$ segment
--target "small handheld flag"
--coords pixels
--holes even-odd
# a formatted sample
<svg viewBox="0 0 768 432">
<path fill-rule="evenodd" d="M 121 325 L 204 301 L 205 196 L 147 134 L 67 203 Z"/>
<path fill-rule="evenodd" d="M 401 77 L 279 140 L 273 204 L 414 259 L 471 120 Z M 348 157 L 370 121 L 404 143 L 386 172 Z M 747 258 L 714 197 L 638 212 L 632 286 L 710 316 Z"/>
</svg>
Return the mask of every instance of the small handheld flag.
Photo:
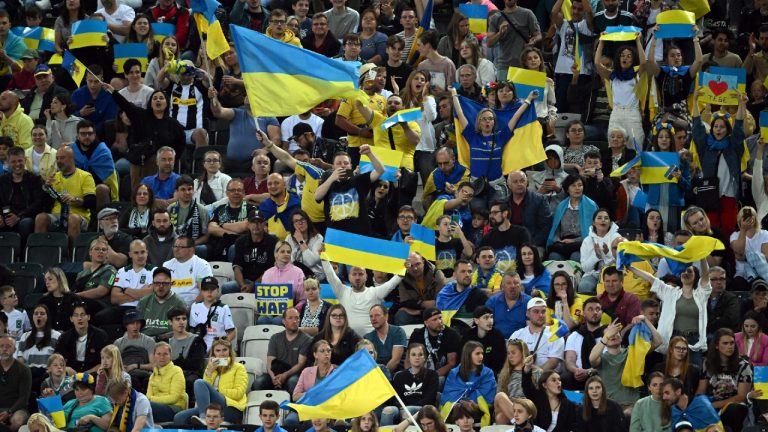
<svg viewBox="0 0 768 432">
<path fill-rule="evenodd" d="M 168 36 L 175 36 L 176 32 L 176 27 L 174 24 L 166 23 L 155 22 L 151 24 L 154 35 L 154 40 L 160 43 Z"/>
<path fill-rule="evenodd" d="M 404 243 L 385 240 L 360 235 L 334 229 L 327 229 L 325 240 L 325 251 L 320 255 L 324 260 L 331 261 L 383 272 L 402 275 L 406 273 L 404 264 L 409 255 L 410 245 Z"/>
<path fill-rule="evenodd" d="M 488 6 L 481 4 L 463 3 L 459 5 L 459 11 L 469 19 L 470 31 L 476 34 L 483 34 L 487 32 L 487 27 L 489 11 Z"/>
<path fill-rule="evenodd" d="M 384 167 L 386 171 L 379 177 L 383 180 L 393 182 L 397 181 L 396 174 L 399 170 L 403 156 L 403 152 L 398 150 L 393 150 L 382 147 L 371 147 L 371 150 Z M 374 169 L 373 165 L 367 155 L 361 155 L 360 164 L 359 163 L 361 173 L 365 173 L 373 171 Z"/>
<path fill-rule="evenodd" d="M 754 366 L 754 373 L 753 384 L 754 390 L 762 390 L 762 395 L 756 399 L 763 400 L 768 399 L 768 366 Z"/>
<path fill-rule="evenodd" d="M 127 43 L 123 44 L 118 44 L 114 46 L 114 58 L 117 65 L 117 73 L 124 73 L 124 65 L 127 60 L 131 58 L 138 60 L 141 64 L 141 68 L 142 72 L 146 72 L 148 61 L 148 49 L 146 43 Z"/>
<path fill-rule="evenodd" d="M 577 69 L 581 71 L 581 66 L 583 49 L 580 43 L 580 33 L 576 27 L 575 36 L 574 61 Z"/>
<path fill-rule="evenodd" d="M 549 325 L 548 328 L 550 332 L 550 337 L 548 338 L 548 342 L 553 342 L 560 338 L 564 337 L 568 334 L 570 330 L 566 324 L 553 316 L 552 319 L 552 324 Z"/>
<path fill-rule="evenodd" d="M 38 407 L 39 411 L 51 419 L 55 427 L 63 430 L 66 426 L 66 421 L 61 395 L 57 395 L 49 397 L 37 399 Z"/>
<path fill-rule="evenodd" d="M 710 12 L 710 6 L 708 0 L 680 0 L 679 4 L 680 8 L 686 11 L 694 12 L 696 21 L 705 15 Z"/>
<path fill-rule="evenodd" d="M 191 5 L 192 12 L 199 30 L 201 34 L 207 34 L 205 45 L 206 52 L 209 59 L 215 59 L 229 51 L 229 45 L 223 32 L 220 22 L 216 16 L 215 12 L 221 5 L 217 0 L 192 0 Z"/>
<path fill-rule="evenodd" d="M 426 259 L 433 262 L 436 260 L 435 241 L 435 231 L 431 229 L 415 223 L 411 225 L 410 234 L 412 241 L 410 248 L 410 252 L 416 252 Z"/>
<path fill-rule="evenodd" d="M 410 108 L 412 109 L 401 110 L 397 112 L 393 115 L 385 120 L 384 121 L 381 126 L 381 130 L 385 130 L 399 123 L 404 123 L 412 121 L 418 121 L 422 116 L 422 110 L 419 108 Z"/>
<path fill-rule="evenodd" d="M 694 36 L 693 28 L 695 21 L 695 14 L 684 10 L 667 10 L 659 14 L 656 19 L 659 29 L 655 35 L 656 39 L 689 38 Z"/>
<path fill-rule="evenodd" d="M 639 28 L 634 26 L 608 26 L 605 31 L 607 33 L 600 36 L 600 40 L 609 41 L 619 42 L 624 41 L 632 41 L 637 38 L 637 34 L 643 31 Z"/>
<path fill-rule="evenodd" d="M 768 143 L 768 111 L 760 111 L 760 116 L 759 120 L 761 137 L 762 137 L 764 143 Z"/>
<path fill-rule="evenodd" d="M 643 386 L 642 376 L 644 372 L 645 364 L 645 358 L 651 347 L 652 335 L 650 329 L 644 321 L 634 325 L 630 331 L 627 358 L 621 378 L 621 382 L 624 387 L 635 388 Z"/>
<path fill-rule="evenodd" d="M 70 75 L 77 86 L 80 87 L 83 79 L 85 75 L 87 68 L 84 64 L 77 59 L 71 52 L 65 50 L 63 57 L 61 65 L 63 69 L 67 70 Z"/>
<path fill-rule="evenodd" d="M 85 19 L 72 23 L 71 32 L 72 42 L 68 48 L 71 49 L 94 46 L 106 46 L 107 42 L 105 38 L 107 34 L 107 24 L 105 21 Z"/>
<path fill-rule="evenodd" d="M 538 91 L 538 96 L 535 101 L 543 102 L 544 90 L 546 83 L 546 74 L 542 72 L 514 67 L 510 67 L 508 70 L 507 79 L 514 83 L 517 95 L 521 98 L 527 98 L 531 91 Z"/>
</svg>

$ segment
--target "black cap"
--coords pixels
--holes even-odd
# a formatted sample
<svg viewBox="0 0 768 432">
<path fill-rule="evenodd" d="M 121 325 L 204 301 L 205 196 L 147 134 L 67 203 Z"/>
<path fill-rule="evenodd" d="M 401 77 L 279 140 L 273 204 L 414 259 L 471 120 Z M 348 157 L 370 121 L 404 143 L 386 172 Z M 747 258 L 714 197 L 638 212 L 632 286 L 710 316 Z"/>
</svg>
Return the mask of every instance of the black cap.
<svg viewBox="0 0 768 432">
<path fill-rule="evenodd" d="M 423 321 L 426 321 L 432 317 L 436 315 L 440 315 L 442 313 L 441 312 L 438 308 L 434 307 L 429 307 L 423 311 L 422 314 Z"/>
<path fill-rule="evenodd" d="M 123 319 L 123 324 L 124 326 L 137 321 L 141 322 L 143 327 L 145 323 L 142 313 L 139 310 L 133 309 L 125 312 Z"/>
<path fill-rule="evenodd" d="M 314 131 L 310 125 L 306 123 L 302 122 L 298 122 L 293 128 L 292 133 L 292 138 L 295 139 L 298 137 L 302 136 L 303 134 L 311 132 L 314 133 Z"/>
<path fill-rule="evenodd" d="M 259 221 L 261 222 L 265 221 L 265 219 L 261 212 L 258 209 L 254 208 L 255 209 L 251 209 L 248 213 L 247 218 L 249 222 L 255 222 Z"/>
<path fill-rule="evenodd" d="M 200 285 L 202 290 L 212 290 L 217 289 L 219 288 L 219 284 L 217 279 L 213 276 L 209 276 L 202 279 Z"/>
<path fill-rule="evenodd" d="M 757 279 L 752 282 L 751 290 L 752 292 L 761 291 L 768 291 L 768 282 L 765 281 L 761 279 Z"/>
</svg>

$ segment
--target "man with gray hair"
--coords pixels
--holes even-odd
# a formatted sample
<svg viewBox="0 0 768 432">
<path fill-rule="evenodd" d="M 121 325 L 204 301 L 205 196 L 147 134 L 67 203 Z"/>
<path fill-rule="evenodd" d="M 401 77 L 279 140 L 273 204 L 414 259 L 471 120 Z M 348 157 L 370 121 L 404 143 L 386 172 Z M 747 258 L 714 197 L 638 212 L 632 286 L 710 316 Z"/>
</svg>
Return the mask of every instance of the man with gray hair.
<svg viewBox="0 0 768 432">
<path fill-rule="evenodd" d="M 510 222 L 514 225 L 521 225 L 528 229 L 531 234 L 533 243 L 538 247 L 544 249 L 548 233 L 548 229 L 551 225 L 553 216 L 549 206 L 545 198 L 541 194 L 528 190 L 528 179 L 526 175 L 523 171 L 513 171 L 508 175 L 507 184 L 510 191 Z"/>
<path fill-rule="evenodd" d="M 707 337 L 713 335 L 716 330 L 720 328 L 729 328 L 734 331 L 737 331 L 741 322 L 741 307 L 739 299 L 734 293 L 726 290 L 726 270 L 722 267 L 718 266 L 714 266 L 709 268 L 710 283 L 712 288 L 707 305 Z"/>
<path fill-rule="evenodd" d="M 166 207 L 171 203 L 176 201 L 174 195 L 176 182 L 180 175 L 173 172 L 175 163 L 176 151 L 167 145 L 159 148 L 156 154 L 156 160 L 158 171 L 155 175 L 145 177 L 140 183 L 150 186 L 154 194 L 156 207 Z"/>
<path fill-rule="evenodd" d="M 482 89 L 477 82 L 477 70 L 475 66 L 471 64 L 464 64 L 457 69 L 458 83 L 459 81 L 460 86 L 457 90 L 458 94 L 465 97 L 482 103 L 483 101 Z"/>
</svg>

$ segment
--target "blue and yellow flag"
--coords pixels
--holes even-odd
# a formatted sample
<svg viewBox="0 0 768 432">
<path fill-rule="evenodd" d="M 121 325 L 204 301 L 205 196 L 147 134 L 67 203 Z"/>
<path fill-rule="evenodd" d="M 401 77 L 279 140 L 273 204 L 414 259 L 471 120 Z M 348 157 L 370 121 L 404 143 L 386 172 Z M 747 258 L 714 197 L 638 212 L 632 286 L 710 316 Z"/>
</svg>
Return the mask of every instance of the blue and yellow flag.
<svg viewBox="0 0 768 432">
<path fill-rule="evenodd" d="M 413 121 L 418 121 L 422 116 L 422 110 L 419 108 L 410 108 L 412 109 L 401 110 L 397 112 L 388 118 L 383 121 L 381 125 L 381 129 L 385 130 L 399 123 L 405 123 Z"/>
<path fill-rule="evenodd" d="M 707 257 L 715 250 L 724 250 L 725 247 L 721 241 L 715 238 L 707 236 L 692 236 L 684 245 L 678 246 L 679 250 L 665 245 L 655 243 L 635 241 L 627 241 L 623 242 L 618 245 L 618 254 L 617 265 L 619 269 L 623 269 L 624 265 L 642 260 L 662 257 L 685 263 L 692 263 Z"/>
<path fill-rule="evenodd" d="M 753 379 L 753 386 L 754 390 L 761 390 L 763 395 L 757 398 L 763 400 L 768 399 L 768 366 L 754 366 Z"/>
<path fill-rule="evenodd" d="M 408 63 L 415 68 L 422 59 L 420 54 L 416 48 L 418 39 L 421 34 L 429 29 L 430 29 L 433 11 L 433 0 L 428 0 L 427 4 L 425 7 L 423 15 L 418 28 L 417 29 L 414 41 L 406 58 Z"/>
<path fill-rule="evenodd" d="M 53 29 L 37 26 L 39 27 L 13 27 L 11 30 L 14 34 L 22 38 L 27 48 L 43 51 L 54 52 L 55 48 L 54 39 L 55 41 L 55 34 Z"/>
<path fill-rule="evenodd" d="M 641 152 L 641 173 L 640 180 L 642 184 L 677 183 L 677 178 L 671 175 L 672 171 L 680 166 L 680 158 L 678 152 Z"/>
<path fill-rule="evenodd" d="M 71 31 L 72 43 L 67 47 L 70 49 L 74 49 L 93 46 L 106 46 L 108 42 L 104 39 L 107 34 L 107 22 L 100 20 L 93 20 L 87 19 L 74 22 L 71 27 Z"/>
<path fill-rule="evenodd" d="M 329 228 L 326 232 L 325 241 L 325 250 L 321 256 L 325 260 L 393 274 L 405 275 L 405 270 L 404 264 L 409 255 L 410 245 L 403 243 L 374 238 Z"/>
<path fill-rule="evenodd" d="M 335 294 L 331 285 L 323 282 L 320 286 L 320 298 L 325 301 L 331 304 L 338 304 L 339 302 Z"/>
<path fill-rule="evenodd" d="M 469 21 L 470 31 L 476 34 L 483 34 L 487 32 L 489 9 L 487 5 L 481 4 L 463 3 L 459 5 L 459 11 L 467 17 Z"/>
<path fill-rule="evenodd" d="M 340 62 L 302 48 L 281 42 L 255 31 L 236 26 L 231 26 L 231 33 L 235 46 L 252 112 L 254 116 L 288 116 L 308 111 L 323 101 L 344 96 L 354 96 L 358 87 L 358 70 L 352 65 L 345 62 Z"/>
<path fill-rule="evenodd" d="M 621 383 L 626 387 L 635 388 L 643 386 L 642 376 L 645 368 L 645 358 L 651 347 L 652 335 L 650 329 L 644 321 L 634 325 L 630 331 L 627 358 L 621 378 Z"/>
<path fill-rule="evenodd" d="M 680 0 L 679 5 L 683 10 L 693 12 L 695 15 L 696 21 L 705 15 L 710 12 L 710 6 L 708 0 Z"/>
<path fill-rule="evenodd" d="M 168 36 L 175 36 L 176 32 L 176 26 L 173 24 L 167 23 L 153 22 L 151 25 L 154 35 L 154 40 L 160 43 Z"/>
<path fill-rule="evenodd" d="M 578 31 L 578 27 L 576 27 L 575 36 L 574 62 L 578 70 L 581 71 L 583 51 L 580 41 L 580 32 Z"/>
<path fill-rule="evenodd" d="M 209 59 L 215 59 L 229 51 L 229 45 L 225 36 L 220 22 L 216 16 L 215 12 L 221 5 L 217 0 L 192 0 L 191 5 L 191 10 L 200 33 L 207 35 L 205 46 L 206 52 Z"/>
<path fill-rule="evenodd" d="M 63 55 L 58 53 L 54 53 L 49 59 L 47 64 L 50 66 L 53 65 L 61 65 L 63 62 Z"/>
<path fill-rule="evenodd" d="M 694 36 L 693 27 L 696 19 L 694 13 L 682 10 L 667 10 L 659 14 L 656 19 L 659 28 L 655 35 L 656 39 L 690 38 Z"/>
<path fill-rule="evenodd" d="M 608 26 L 605 31 L 605 34 L 600 35 L 600 40 L 609 41 L 619 42 L 626 41 L 632 41 L 636 39 L 638 33 L 642 31 L 639 27 L 631 26 Z"/>
<path fill-rule="evenodd" d="M 322 381 L 311 388 L 295 403 L 285 402 L 280 406 L 284 408 L 291 408 L 297 412 L 300 420 L 323 418 L 337 419 L 358 417 L 371 411 L 397 394 L 367 350 L 363 349 L 357 351 Z"/>
<path fill-rule="evenodd" d="M 410 245 L 410 252 L 416 252 L 426 259 L 433 262 L 436 260 L 435 243 L 435 231 L 431 229 L 415 223 L 411 225 L 409 236 L 410 235 L 413 241 Z"/>
<path fill-rule="evenodd" d="M 399 171 L 404 152 L 398 150 L 394 150 L 382 147 L 372 146 L 371 150 L 384 167 L 385 171 L 380 177 L 380 179 L 392 182 L 397 181 L 396 173 Z M 373 165 L 367 155 L 361 155 L 359 166 L 360 168 L 360 173 L 365 173 L 373 171 L 374 169 Z"/>
<path fill-rule="evenodd" d="M 703 432 L 713 425 L 720 425 L 720 430 L 724 430 L 721 422 L 720 417 L 713 407 L 709 398 L 705 395 L 699 395 L 690 399 L 687 408 L 683 412 L 676 404 L 672 405 L 672 424 L 676 424 L 681 421 L 686 421 L 690 422 L 696 432 Z"/>
<path fill-rule="evenodd" d="M 452 319 L 464 303 L 474 287 L 468 287 L 460 292 L 456 290 L 456 281 L 452 281 L 443 287 L 438 293 L 436 297 L 436 306 L 441 312 L 444 324 L 450 326 Z"/>
<path fill-rule="evenodd" d="M 507 77 L 507 79 L 514 83 L 517 95 L 522 98 L 527 98 L 531 91 L 537 91 L 538 93 L 537 101 L 543 101 L 544 93 L 544 89 L 546 85 L 546 74 L 542 72 L 514 67 L 509 67 Z"/>
<path fill-rule="evenodd" d="M 635 157 L 623 165 L 617 168 L 611 172 L 610 177 L 620 177 L 626 175 L 630 170 L 636 166 L 641 166 L 642 155 L 638 153 Z"/>
<path fill-rule="evenodd" d="M 759 123 L 760 127 L 760 133 L 764 143 L 768 143 L 768 111 L 763 110 L 760 113 Z"/>
<path fill-rule="evenodd" d="M 552 317 L 552 323 L 547 327 L 550 332 L 550 337 L 548 338 L 548 342 L 553 342 L 561 338 L 566 336 L 570 331 L 570 330 L 565 322 L 561 321 L 554 315 Z"/>
<path fill-rule="evenodd" d="M 66 421 L 61 395 L 56 395 L 49 397 L 37 399 L 38 407 L 39 412 L 48 417 L 53 423 L 56 428 L 63 430 L 66 428 Z"/>
<path fill-rule="evenodd" d="M 72 79 L 79 88 L 87 70 L 86 66 L 81 62 L 69 51 L 65 51 L 61 63 L 61 67 L 69 73 Z"/>
<path fill-rule="evenodd" d="M 496 393 L 496 383 L 493 372 L 490 368 L 483 367 L 479 375 L 473 370 L 470 374 L 469 381 L 465 382 L 460 378 L 458 372 L 459 368 L 458 366 L 449 372 L 445 384 L 443 392 L 440 399 L 440 410 L 442 418 L 447 418 L 454 406 L 461 400 L 467 400 L 476 403 L 481 412 L 483 413 L 480 422 L 481 426 L 488 426 L 491 422 L 490 407 L 493 403 L 493 399 Z"/>
<path fill-rule="evenodd" d="M 525 111 L 517 123 L 513 136 L 504 146 L 502 161 L 502 171 L 505 176 L 512 171 L 527 168 L 547 159 L 542 143 L 542 128 L 537 118 L 535 108 L 532 103 Z M 454 119 L 456 134 L 458 157 L 459 163 L 466 167 L 470 167 L 470 148 L 463 134 L 463 128 L 458 121 L 458 119 Z M 459 100 L 464 114 L 469 122 L 469 127 L 474 127 L 474 121 L 481 109 L 487 107 L 460 95 Z M 519 107 L 521 102 L 517 101 L 510 109 L 494 110 L 497 116 L 496 123 L 500 127 L 505 127 Z"/>
<path fill-rule="evenodd" d="M 126 43 L 114 45 L 114 59 L 117 66 L 117 73 L 124 73 L 123 65 L 127 60 L 132 58 L 138 60 L 141 64 L 141 68 L 142 72 L 146 72 L 148 61 L 148 49 L 146 43 Z"/>
</svg>

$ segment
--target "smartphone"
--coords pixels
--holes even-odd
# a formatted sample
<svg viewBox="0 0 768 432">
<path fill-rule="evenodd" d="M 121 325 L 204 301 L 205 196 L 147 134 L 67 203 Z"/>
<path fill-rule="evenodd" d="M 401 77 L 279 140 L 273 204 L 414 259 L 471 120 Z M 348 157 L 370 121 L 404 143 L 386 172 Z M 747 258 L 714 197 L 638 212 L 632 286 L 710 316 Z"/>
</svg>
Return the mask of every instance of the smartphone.
<svg viewBox="0 0 768 432">
<path fill-rule="evenodd" d="M 227 358 L 218 358 L 216 361 L 216 365 L 219 367 L 224 367 L 228 366 L 229 362 L 229 359 Z"/>
<path fill-rule="evenodd" d="M 674 176 L 673 177 L 674 172 L 678 169 L 678 166 L 673 164 L 673 165 L 669 167 L 664 176 L 669 180 L 671 180 Z"/>
</svg>

